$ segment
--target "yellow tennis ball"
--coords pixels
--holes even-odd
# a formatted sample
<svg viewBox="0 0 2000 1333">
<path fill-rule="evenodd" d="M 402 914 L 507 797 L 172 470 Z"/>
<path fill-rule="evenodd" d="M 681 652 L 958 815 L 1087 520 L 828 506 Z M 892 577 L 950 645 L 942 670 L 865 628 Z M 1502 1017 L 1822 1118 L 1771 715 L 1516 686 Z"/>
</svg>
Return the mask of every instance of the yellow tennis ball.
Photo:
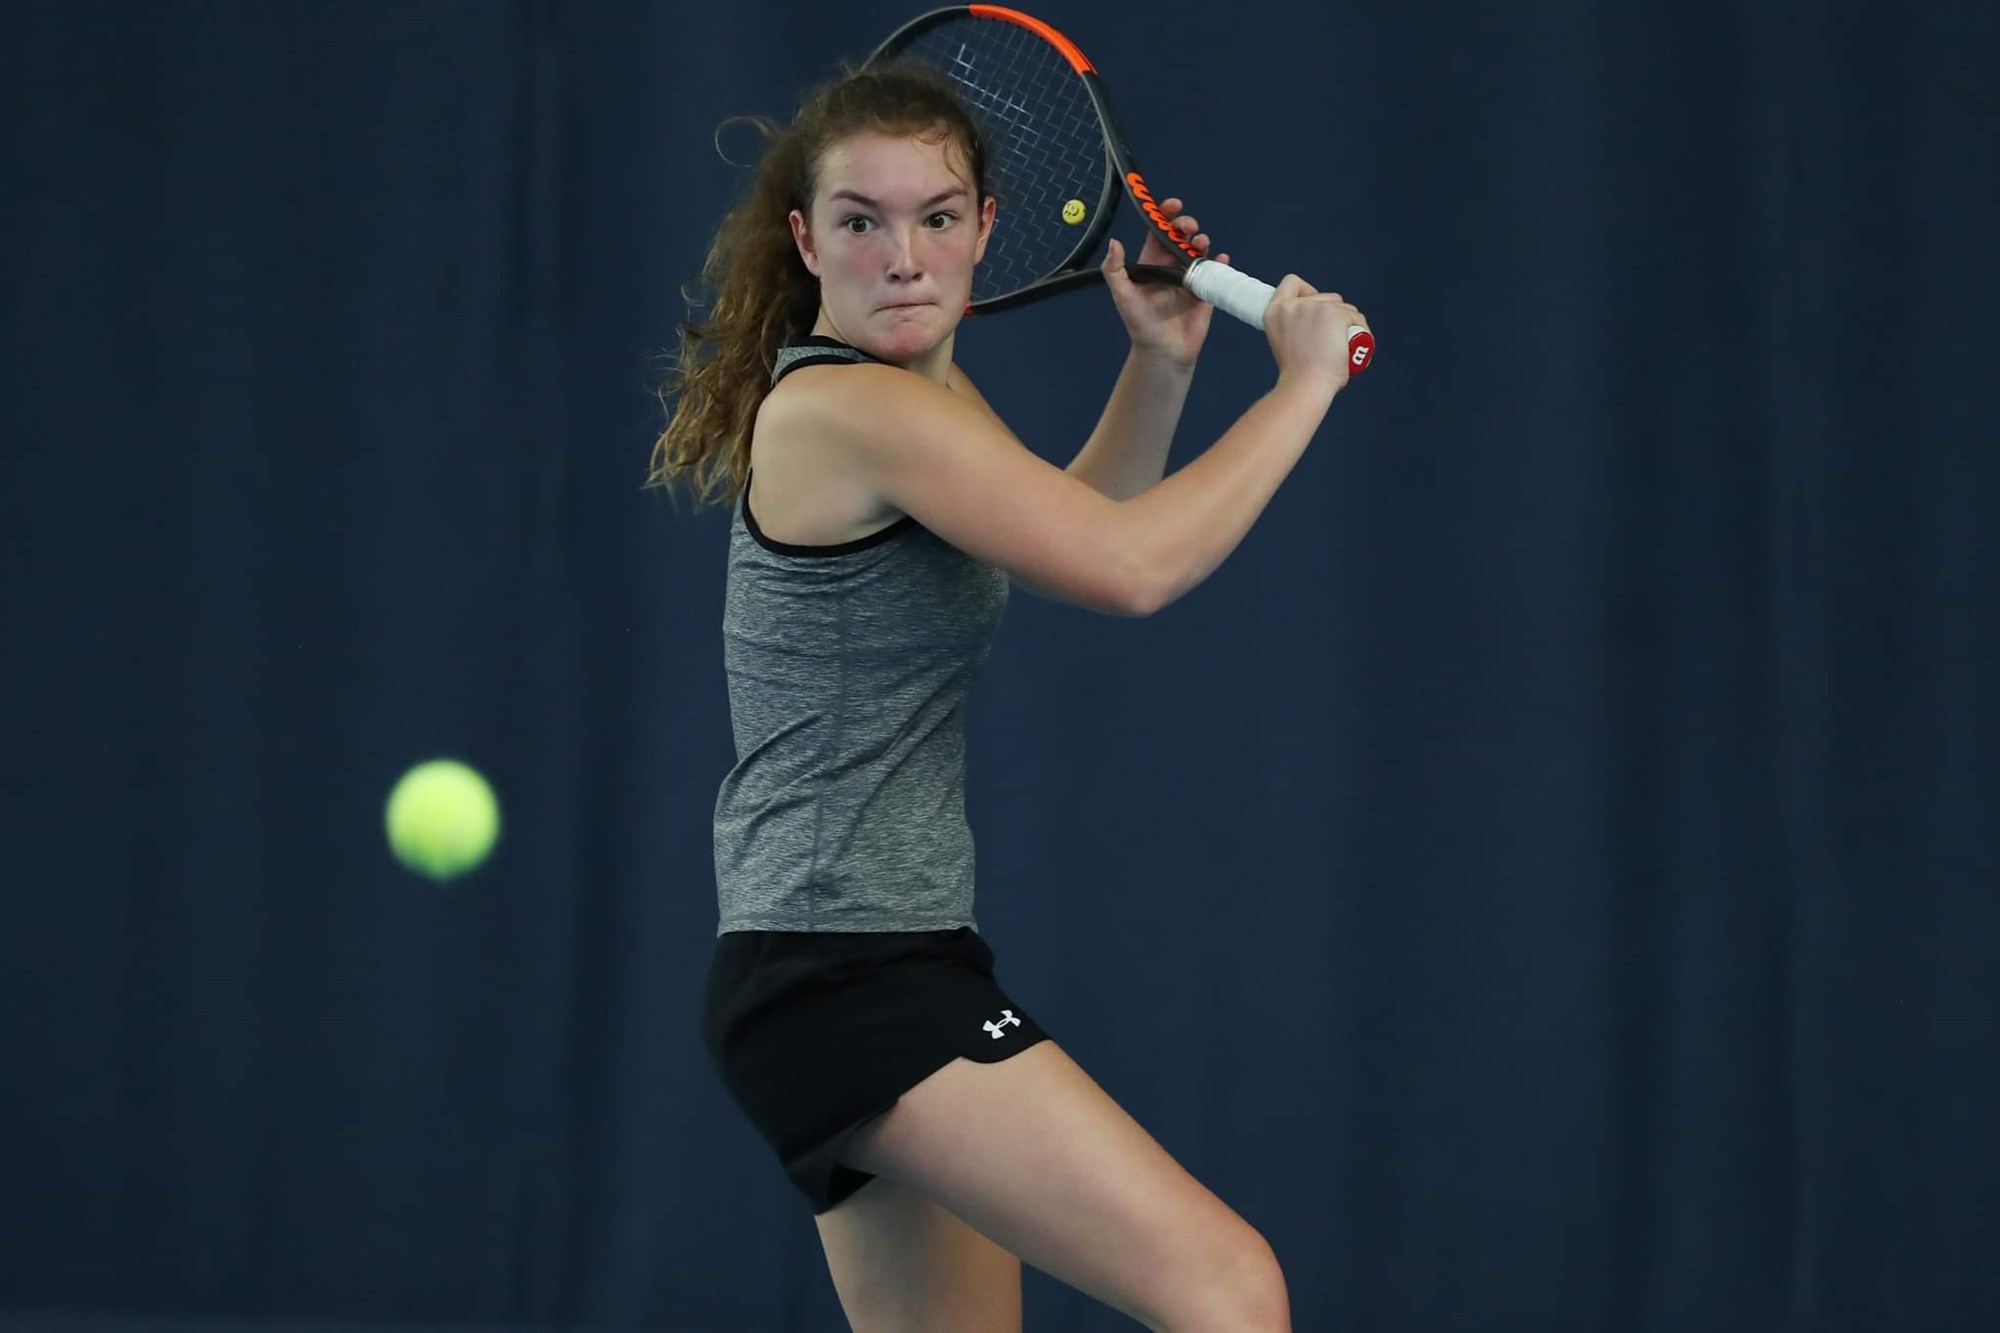
<svg viewBox="0 0 2000 1333">
<path fill-rule="evenodd" d="M 1063 205 L 1061 215 L 1065 222 L 1073 225 L 1082 222 L 1087 212 L 1086 206 L 1081 199 L 1072 198 Z"/>
<path fill-rule="evenodd" d="M 456 760 L 438 759 L 416 765 L 397 782 L 388 799 L 385 816 L 389 844 L 396 857 L 410 870 L 441 882 L 474 870 L 486 859 L 500 831 L 498 802 L 485 778 L 474 769 Z"/>
</svg>

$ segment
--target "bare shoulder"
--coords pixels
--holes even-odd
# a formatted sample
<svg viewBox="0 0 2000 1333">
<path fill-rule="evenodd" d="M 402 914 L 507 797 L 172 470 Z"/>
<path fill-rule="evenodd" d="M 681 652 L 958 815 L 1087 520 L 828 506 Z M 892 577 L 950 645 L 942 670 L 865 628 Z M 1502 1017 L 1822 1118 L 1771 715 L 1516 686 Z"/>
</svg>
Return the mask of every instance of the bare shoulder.
<svg viewBox="0 0 2000 1333">
<path fill-rule="evenodd" d="M 759 415 L 759 422 L 790 427 L 837 429 L 854 411 L 863 410 L 877 418 L 922 409 L 923 400 L 944 390 L 923 377 L 891 365 L 868 362 L 851 364 L 809 366 L 792 371 L 767 395 Z"/>
<path fill-rule="evenodd" d="M 1130 520 L 1123 506 L 1035 454 L 1009 431 L 955 366 L 949 387 L 892 365 L 866 364 L 797 370 L 780 387 L 799 381 L 787 395 L 775 391 L 758 428 L 813 441 L 824 459 L 886 510 L 910 515 L 935 535 L 1038 590 L 1100 611 L 1141 615 L 1151 608 L 1151 575 L 1137 560 L 1123 532 Z"/>
<path fill-rule="evenodd" d="M 966 397 L 919 374 L 890 365 L 864 362 L 856 365 L 811 367 L 791 373 L 770 396 L 781 419 L 791 423 L 808 423 L 833 437 L 861 443 L 879 442 L 893 448 L 901 441 L 966 420 L 975 412 L 997 427 L 982 399 Z"/>
<path fill-rule="evenodd" d="M 891 524 L 902 516 L 868 481 L 859 463 L 843 445 L 844 433 L 834 428 L 840 413 L 838 388 L 844 377 L 866 370 L 861 366 L 820 366 L 795 369 L 775 386 L 760 405 L 752 428 L 750 508 L 762 532 L 775 541 L 798 546 L 832 546 L 859 539 Z"/>
</svg>

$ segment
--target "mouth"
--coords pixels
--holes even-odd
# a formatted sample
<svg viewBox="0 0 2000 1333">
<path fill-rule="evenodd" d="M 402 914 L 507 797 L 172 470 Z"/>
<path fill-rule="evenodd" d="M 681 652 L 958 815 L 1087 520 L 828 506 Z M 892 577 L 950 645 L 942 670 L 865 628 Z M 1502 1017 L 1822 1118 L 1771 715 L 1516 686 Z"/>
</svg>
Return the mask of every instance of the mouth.
<svg viewBox="0 0 2000 1333">
<path fill-rule="evenodd" d="M 880 309 L 888 311 L 919 309 L 933 306 L 937 303 L 930 301 L 907 301 L 884 304 Z"/>
</svg>

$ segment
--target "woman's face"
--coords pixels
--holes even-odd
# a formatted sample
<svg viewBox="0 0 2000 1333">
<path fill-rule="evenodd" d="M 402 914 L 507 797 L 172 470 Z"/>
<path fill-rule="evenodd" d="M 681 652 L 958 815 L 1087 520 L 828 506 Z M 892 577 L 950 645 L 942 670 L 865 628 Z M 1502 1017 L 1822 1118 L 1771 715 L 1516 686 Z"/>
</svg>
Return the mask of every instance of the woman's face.
<svg viewBox="0 0 2000 1333">
<path fill-rule="evenodd" d="M 918 137 L 865 133 L 838 141 L 821 154 L 810 218 L 795 210 L 790 215 L 794 238 L 806 267 L 820 280 L 822 320 L 836 337 L 884 361 L 904 366 L 946 343 L 967 306 L 975 265 L 983 254 L 994 216 L 993 200 L 980 201 L 958 162 L 962 155 L 954 141 L 941 133 Z"/>
</svg>

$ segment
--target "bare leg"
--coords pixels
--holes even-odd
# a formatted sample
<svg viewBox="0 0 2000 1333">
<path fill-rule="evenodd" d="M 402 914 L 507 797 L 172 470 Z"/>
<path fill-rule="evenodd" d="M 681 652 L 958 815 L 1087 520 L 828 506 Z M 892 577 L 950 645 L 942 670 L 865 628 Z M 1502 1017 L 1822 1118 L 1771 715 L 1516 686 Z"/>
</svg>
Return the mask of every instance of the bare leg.
<svg viewBox="0 0 2000 1333">
<path fill-rule="evenodd" d="M 989 1065 L 958 1059 L 924 1081 L 852 1140 L 844 1159 L 882 1179 L 855 1196 L 856 1201 L 885 1181 L 922 1196 L 1003 1250 L 1121 1311 L 1160 1333 L 1290 1333 L 1289 1308 L 1283 1276 L 1265 1238 L 1187 1172 L 1054 1043 L 1045 1041 L 1008 1060 Z M 879 1222 L 862 1209 L 841 1222 L 826 1252 L 845 1308 L 861 1333 L 916 1327 L 1018 1328 L 1018 1269 L 1011 1284 L 998 1279 L 999 1263 L 940 1220 L 900 1201 L 885 1194 Z M 994 1301 L 993 1323 L 903 1322 L 912 1299 L 954 1301 L 962 1289 L 968 1302 Z M 900 1262 L 895 1235 L 912 1226 L 924 1239 Z"/>
<path fill-rule="evenodd" d="M 957 1333 L 1021 1333 L 1021 1261 L 933 1201 L 889 1179 L 878 1178 L 816 1220 L 836 1289 L 851 1326 L 860 1333 L 928 1333 L 936 1329 Z"/>
</svg>

